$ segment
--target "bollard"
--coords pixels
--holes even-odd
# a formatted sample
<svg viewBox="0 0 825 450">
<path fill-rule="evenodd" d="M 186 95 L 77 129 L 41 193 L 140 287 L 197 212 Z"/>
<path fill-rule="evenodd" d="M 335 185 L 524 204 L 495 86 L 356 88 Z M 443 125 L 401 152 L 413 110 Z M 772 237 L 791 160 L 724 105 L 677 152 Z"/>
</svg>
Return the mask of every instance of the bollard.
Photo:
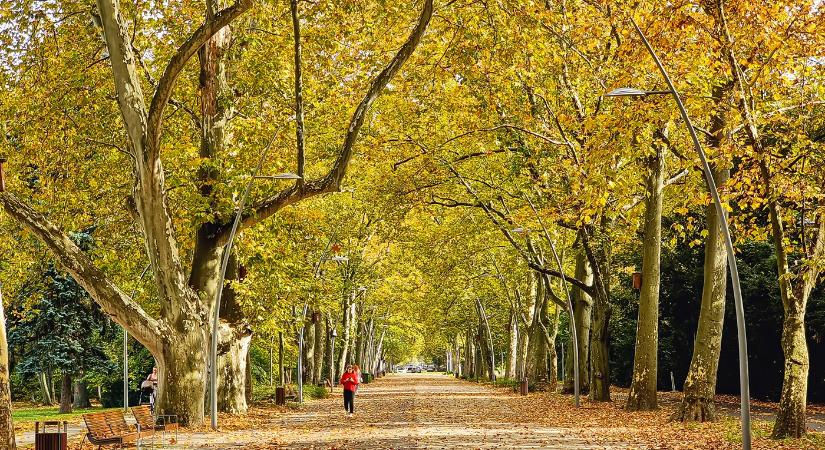
<svg viewBox="0 0 825 450">
<path fill-rule="evenodd" d="M 4 192 L 5 190 L 5 180 L 4 165 L 7 160 L 4 158 L 0 157 L 0 193 Z"/>
<path fill-rule="evenodd" d="M 524 396 L 528 395 L 529 387 L 529 383 L 528 378 L 524 377 L 521 381 L 520 386 L 520 394 Z"/>
</svg>

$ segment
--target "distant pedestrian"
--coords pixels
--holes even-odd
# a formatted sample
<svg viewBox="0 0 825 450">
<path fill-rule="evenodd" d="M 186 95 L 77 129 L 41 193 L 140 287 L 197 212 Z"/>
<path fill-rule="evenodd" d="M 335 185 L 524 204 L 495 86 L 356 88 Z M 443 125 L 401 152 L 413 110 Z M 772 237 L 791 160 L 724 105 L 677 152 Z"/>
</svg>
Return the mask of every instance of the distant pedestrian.
<svg viewBox="0 0 825 450">
<path fill-rule="evenodd" d="M 345 373 L 341 375 L 340 383 L 343 387 L 344 391 L 344 403 L 345 411 L 347 411 L 349 417 L 352 417 L 354 413 L 354 402 L 355 392 L 359 383 L 359 379 L 352 365 L 347 365 Z"/>
</svg>

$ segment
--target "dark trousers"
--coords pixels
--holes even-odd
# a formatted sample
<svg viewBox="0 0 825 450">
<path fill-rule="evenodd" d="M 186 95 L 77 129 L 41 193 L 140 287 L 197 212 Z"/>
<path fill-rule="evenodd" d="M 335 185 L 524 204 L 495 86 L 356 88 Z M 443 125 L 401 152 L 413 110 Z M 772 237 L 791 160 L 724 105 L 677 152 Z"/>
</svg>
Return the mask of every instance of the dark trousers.
<svg viewBox="0 0 825 450">
<path fill-rule="evenodd" d="M 354 400 L 355 392 L 346 390 L 344 390 L 344 409 L 350 413 L 354 413 Z"/>
</svg>

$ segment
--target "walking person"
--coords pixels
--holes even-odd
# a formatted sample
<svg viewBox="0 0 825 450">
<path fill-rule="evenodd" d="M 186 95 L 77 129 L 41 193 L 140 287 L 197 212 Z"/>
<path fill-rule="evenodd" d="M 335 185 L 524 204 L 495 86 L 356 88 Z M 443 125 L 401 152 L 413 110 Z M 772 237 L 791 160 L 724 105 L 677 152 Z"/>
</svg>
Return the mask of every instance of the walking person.
<svg viewBox="0 0 825 450">
<path fill-rule="evenodd" d="M 341 375 L 340 383 L 343 387 L 345 412 L 346 410 L 348 414 L 348 417 L 352 417 L 354 413 L 354 402 L 355 392 L 359 383 L 359 378 L 351 364 L 346 366 L 346 371 Z"/>
</svg>

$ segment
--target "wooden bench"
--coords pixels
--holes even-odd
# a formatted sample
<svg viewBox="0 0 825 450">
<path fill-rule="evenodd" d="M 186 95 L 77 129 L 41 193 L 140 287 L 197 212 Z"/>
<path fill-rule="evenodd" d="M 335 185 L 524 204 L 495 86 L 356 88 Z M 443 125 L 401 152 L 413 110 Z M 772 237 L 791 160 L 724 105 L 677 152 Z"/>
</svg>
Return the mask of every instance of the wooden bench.
<svg viewBox="0 0 825 450">
<path fill-rule="evenodd" d="M 156 431 L 174 431 L 177 433 L 178 427 L 177 416 L 171 415 L 161 415 L 154 417 L 150 408 L 147 404 L 135 407 L 131 407 L 131 411 L 136 420 L 136 423 L 141 434 L 153 433 Z"/>
<path fill-rule="evenodd" d="M 128 447 L 136 444 L 140 438 L 140 433 L 128 425 L 120 412 L 114 411 L 97 413 L 84 414 L 83 418 L 87 428 L 87 434 L 85 435 L 80 448 L 82 449 L 86 439 L 93 445 L 97 445 L 99 450 L 105 446 L 110 446 L 118 448 Z"/>
</svg>

